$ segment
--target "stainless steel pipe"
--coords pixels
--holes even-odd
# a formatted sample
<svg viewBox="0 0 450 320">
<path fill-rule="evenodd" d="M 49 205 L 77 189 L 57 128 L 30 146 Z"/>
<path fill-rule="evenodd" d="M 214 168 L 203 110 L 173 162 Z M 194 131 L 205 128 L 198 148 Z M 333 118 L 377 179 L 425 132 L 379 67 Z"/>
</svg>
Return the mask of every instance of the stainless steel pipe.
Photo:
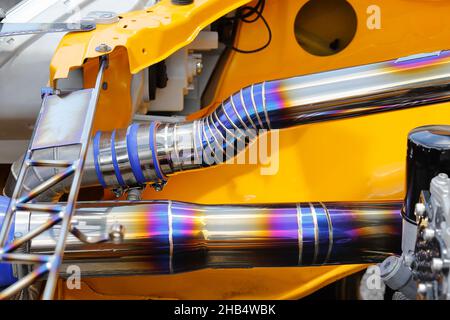
<svg viewBox="0 0 450 320">
<path fill-rule="evenodd" d="M 79 265 L 84 276 L 139 274 L 166 274 L 210 268 L 282 267 L 380 262 L 389 255 L 399 253 L 401 241 L 401 202 L 373 203 L 316 203 L 245 205 L 201 205 L 169 201 L 149 202 L 115 202 L 97 203 L 81 202 L 71 224 L 88 239 L 100 239 L 112 231 L 122 233 L 118 238 L 123 238 L 122 243 L 106 242 L 94 244 L 84 243 L 72 235 L 68 238 L 64 258 L 65 263 Z M 15 222 L 15 232 L 24 234 L 49 219 L 49 214 L 34 212 L 18 212 Z M 30 253 L 39 254 L 51 253 L 60 227 L 56 226 L 31 241 Z"/>
<path fill-rule="evenodd" d="M 172 175 L 182 171 L 210 166 L 224 161 L 236 155 L 237 147 L 228 153 L 226 148 L 238 142 L 246 144 L 264 131 L 323 121 L 327 121 L 415 107 L 450 101 L 450 50 L 428 54 L 416 55 L 395 60 L 260 83 L 249 86 L 232 95 L 205 117 L 191 122 L 177 123 L 162 123 L 154 122 L 143 125 L 133 124 L 129 128 L 116 130 L 112 132 L 100 132 L 93 138 L 87 168 L 84 174 L 84 185 L 101 185 L 106 188 L 123 188 L 150 183 L 163 183 Z M 14 164 L 5 192 L 9 195 L 14 185 L 18 165 Z M 36 173 L 36 177 L 27 182 L 27 188 L 35 187 L 39 175 L 45 175 L 45 171 Z M 59 186 L 53 192 L 61 193 L 65 186 Z"/>
</svg>

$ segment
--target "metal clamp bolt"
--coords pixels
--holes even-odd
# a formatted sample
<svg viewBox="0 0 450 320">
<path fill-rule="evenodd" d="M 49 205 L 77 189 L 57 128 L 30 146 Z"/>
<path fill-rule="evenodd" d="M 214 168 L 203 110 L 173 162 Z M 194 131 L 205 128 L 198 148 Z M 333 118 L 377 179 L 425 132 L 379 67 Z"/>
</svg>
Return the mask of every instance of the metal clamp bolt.
<svg viewBox="0 0 450 320">
<path fill-rule="evenodd" d="M 415 206 L 415 215 L 418 217 L 424 217 L 426 212 L 426 208 L 424 204 L 422 203 L 417 203 Z"/>
<path fill-rule="evenodd" d="M 433 239 L 435 237 L 436 233 L 434 229 L 429 228 L 425 228 L 423 231 L 423 238 L 428 241 Z"/>
<path fill-rule="evenodd" d="M 106 53 L 112 51 L 112 49 L 109 45 L 105 44 L 100 44 L 100 45 L 96 47 L 96 51 L 102 53 Z"/>
</svg>

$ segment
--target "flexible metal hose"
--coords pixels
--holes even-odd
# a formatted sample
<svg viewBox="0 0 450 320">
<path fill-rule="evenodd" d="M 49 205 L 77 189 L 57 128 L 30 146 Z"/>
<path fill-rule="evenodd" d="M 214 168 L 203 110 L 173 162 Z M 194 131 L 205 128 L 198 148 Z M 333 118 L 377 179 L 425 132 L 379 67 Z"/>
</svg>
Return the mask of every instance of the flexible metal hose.
<svg viewBox="0 0 450 320">
<path fill-rule="evenodd" d="M 128 129 L 120 129 L 109 132 L 98 132 L 93 139 L 88 158 L 87 168 L 84 173 L 83 186 L 99 184 L 106 188 L 122 188 L 150 183 L 164 183 L 169 176 L 181 171 L 190 170 L 214 165 L 235 156 L 240 148 L 228 148 L 239 143 L 245 146 L 263 132 L 317 122 L 333 120 L 421 106 L 450 101 L 450 50 L 423 55 L 417 55 L 390 61 L 254 84 L 235 93 L 203 118 L 191 122 L 175 123 L 166 123 L 132 124 Z M 19 165 L 15 164 L 5 190 L 6 194 L 10 195 L 15 183 L 15 178 Z M 26 188 L 32 188 L 40 180 L 36 178 L 27 182 Z M 54 193 L 59 194 L 65 187 L 60 185 L 54 188 Z M 39 172 L 36 176 L 46 174 Z"/>
</svg>

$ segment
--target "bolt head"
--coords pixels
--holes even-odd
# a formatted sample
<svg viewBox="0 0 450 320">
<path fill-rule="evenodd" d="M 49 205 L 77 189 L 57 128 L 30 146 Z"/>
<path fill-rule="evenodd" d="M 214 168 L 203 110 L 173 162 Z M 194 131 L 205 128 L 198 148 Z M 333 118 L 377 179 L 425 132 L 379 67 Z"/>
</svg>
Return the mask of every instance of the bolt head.
<svg viewBox="0 0 450 320">
<path fill-rule="evenodd" d="M 203 69 L 203 67 L 204 67 L 202 62 L 201 61 L 197 61 L 196 64 L 196 74 L 199 75 L 202 73 Z"/>
<path fill-rule="evenodd" d="M 109 45 L 105 44 L 100 44 L 100 45 L 96 47 L 96 51 L 102 53 L 106 53 L 111 51 L 112 49 Z"/>
<path fill-rule="evenodd" d="M 423 238 L 428 241 L 433 239 L 435 237 L 436 233 L 434 229 L 429 228 L 425 228 L 423 231 Z"/>
<path fill-rule="evenodd" d="M 444 265 L 444 263 L 442 259 L 438 258 L 433 258 L 432 261 L 431 265 L 431 269 L 434 271 L 441 271 L 443 269 Z"/>
<path fill-rule="evenodd" d="M 421 217 L 425 216 L 426 209 L 424 204 L 422 203 L 417 203 L 415 206 L 415 214 L 417 217 Z"/>
<path fill-rule="evenodd" d="M 419 283 L 421 284 L 418 284 L 417 288 L 417 292 L 421 294 L 426 294 L 427 290 L 427 285 L 423 283 Z"/>
</svg>

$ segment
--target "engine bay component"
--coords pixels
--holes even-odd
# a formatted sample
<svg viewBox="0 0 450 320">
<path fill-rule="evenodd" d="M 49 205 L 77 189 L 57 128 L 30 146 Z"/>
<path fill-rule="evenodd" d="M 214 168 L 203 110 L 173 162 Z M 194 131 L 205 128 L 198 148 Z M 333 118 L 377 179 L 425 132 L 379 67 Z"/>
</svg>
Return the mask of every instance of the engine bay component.
<svg viewBox="0 0 450 320">
<path fill-rule="evenodd" d="M 411 131 L 408 138 L 407 173 L 407 190 L 405 203 L 402 209 L 403 222 L 402 239 L 402 257 L 390 257 L 381 264 L 382 277 L 386 284 L 409 299 L 446 300 L 450 299 L 450 284 L 448 274 L 450 263 L 450 256 L 448 252 L 450 241 L 448 222 L 450 218 L 450 180 L 447 176 L 450 172 L 450 126 L 426 126 L 417 128 Z"/>
<path fill-rule="evenodd" d="M 76 263 L 80 266 L 84 276 L 95 276 L 137 274 L 162 274 L 183 272 L 206 268 L 234 268 L 300 266 L 379 262 L 391 254 L 399 253 L 401 229 L 400 203 L 314 203 L 247 205 L 202 205 L 170 201 L 136 201 L 97 202 L 78 202 L 79 208 L 72 220 L 71 230 L 72 235 L 68 237 L 64 258 L 66 264 Z M 14 228 L 15 232 L 26 234 L 51 218 L 51 214 L 33 211 L 17 212 Z M 61 229 L 55 226 L 31 241 L 30 252 L 35 256 L 45 255 L 54 250 L 55 241 Z M 121 241 L 108 241 L 112 230 L 118 230 Z M 12 273 L 3 270 L 0 276 L 4 283 Z"/>
<path fill-rule="evenodd" d="M 416 55 L 395 60 L 309 75 L 259 83 L 245 88 L 234 94 L 201 119 L 182 123 L 165 123 L 153 122 L 144 125 L 134 124 L 127 129 L 120 129 L 109 132 L 98 132 L 92 141 L 89 154 L 88 170 L 84 174 L 86 181 L 83 185 L 92 185 L 92 181 L 97 179 L 97 183 L 106 188 L 125 188 L 151 183 L 159 187 L 164 185 L 168 177 L 178 172 L 206 167 L 223 162 L 235 156 L 240 149 L 232 147 L 239 143 L 245 146 L 259 134 L 272 129 L 280 129 L 298 125 L 365 115 L 421 106 L 450 100 L 449 82 L 450 58 L 450 50 L 428 54 Z M 18 166 L 16 162 L 12 169 L 5 191 L 8 196 L 15 184 Z M 25 184 L 31 189 L 38 181 L 38 176 L 47 176 L 44 170 Z M 65 186 L 61 184 L 48 198 L 57 198 L 64 190 Z"/>
<path fill-rule="evenodd" d="M 417 283 L 417 291 L 419 299 L 433 300 L 450 300 L 450 280 L 449 276 L 450 258 L 449 247 L 450 249 L 450 237 L 449 233 L 450 229 L 448 222 L 450 218 L 450 200 L 449 196 L 450 188 L 450 180 L 446 173 L 441 173 L 432 179 L 429 193 L 424 191 L 422 203 L 418 203 L 418 207 L 422 206 L 426 209 L 420 213 L 418 209 L 418 230 L 414 256 L 411 266 L 412 271 Z"/>
<path fill-rule="evenodd" d="M 99 70 L 94 88 L 72 92 L 68 100 L 74 99 L 76 103 L 63 104 L 67 101 L 58 96 L 52 96 L 49 89 L 44 95 L 41 109 L 32 138 L 21 165 L 14 190 L 0 230 L 1 261 L 11 261 L 24 260 L 28 262 L 41 263 L 34 270 L 4 290 L 1 295 L 8 296 L 12 295 L 27 287 L 44 274 L 48 274 L 43 294 L 43 299 L 51 299 L 55 293 L 58 274 L 64 252 L 71 219 L 75 210 L 89 147 L 90 138 L 92 134 L 93 124 L 103 79 L 104 71 L 107 67 L 107 58 L 102 58 L 99 64 Z M 18 211 L 25 208 L 35 207 L 32 202 L 36 197 L 59 182 L 70 180 L 67 184 L 68 198 L 64 207 L 48 205 L 40 207 L 39 211 L 51 213 L 51 218 L 32 231 L 21 237 L 12 244 L 8 244 L 8 239 Z M 17 250 L 44 231 L 59 223 L 62 228 L 57 238 L 53 252 L 40 259 L 29 255 L 22 256 Z M 73 145 L 77 150 L 70 158 L 60 161 L 39 157 L 40 150 L 51 149 Z M 32 189 L 24 188 L 23 180 L 37 167 L 53 168 L 53 174 L 44 178 L 40 178 L 40 182 Z M 68 127 L 62 120 L 68 116 L 72 116 L 74 121 Z M 54 169 L 62 168 L 61 172 Z M 9 254 L 9 259 L 3 256 Z M 61 105 L 66 107 L 61 109 Z"/>
<path fill-rule="evenodd" d="M 90 22 L 70 23 L 45 23 L 23 24 L 10 24 L 0 23 L 0 37 L 8 37 L 22 35 L 37 34 L 41 34 L 61 32 L 84 32 L 91 31 L 95 29 L 95 22 L 88 21 Z"/>
</svg>

